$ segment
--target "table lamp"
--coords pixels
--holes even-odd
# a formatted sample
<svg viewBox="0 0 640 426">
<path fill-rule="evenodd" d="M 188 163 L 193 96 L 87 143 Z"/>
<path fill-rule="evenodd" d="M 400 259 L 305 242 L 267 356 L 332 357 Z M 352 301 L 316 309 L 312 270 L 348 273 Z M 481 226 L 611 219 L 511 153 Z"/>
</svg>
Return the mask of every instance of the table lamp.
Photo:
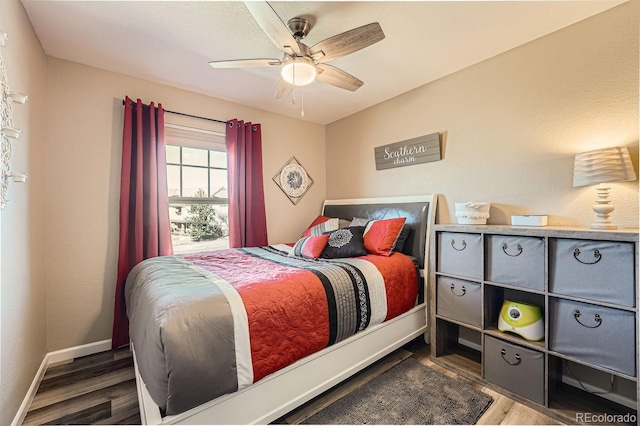
<svg viewBox="0 0 640 426">
<path fill-rule="evenodd" d="M 597 216 L 596 222 L 591 225 L 591 229 L 617 229 L 617 225 L 611 222 L 609 215 L 615 209 L 609 198 L 609 188 L 606 184 L 610 183 L 635 180 L 636 176 L 628 149 L 624 147 L 612 147 L 578 154 L 575 156 L 574 167 L 573 186 L 578 187 L 596 184 L 597 199 L 593 209 Z"/>
</svg>

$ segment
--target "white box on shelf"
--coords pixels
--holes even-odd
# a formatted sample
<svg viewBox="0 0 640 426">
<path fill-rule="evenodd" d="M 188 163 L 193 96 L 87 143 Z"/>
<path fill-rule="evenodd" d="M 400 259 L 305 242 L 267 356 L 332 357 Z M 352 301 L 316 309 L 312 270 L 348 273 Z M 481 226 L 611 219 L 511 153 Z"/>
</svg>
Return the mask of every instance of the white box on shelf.
<svg viewBox="0 0 640 426">
<path fill-rule="evenodd" d="M 455 203 L 455 214 L 458 224 L 486 224 L 487 220 L 490 216 L 490 202 L 467 202 L 465 203 Z"/>
<path fill-rule="evenodd" d="M 542 227 L 547 226 L 548 216 L 544 214 L 534 214 L 530 215 L 511 215 L 511 224 L 514 226 L 533 226 Z"/>
</svg>

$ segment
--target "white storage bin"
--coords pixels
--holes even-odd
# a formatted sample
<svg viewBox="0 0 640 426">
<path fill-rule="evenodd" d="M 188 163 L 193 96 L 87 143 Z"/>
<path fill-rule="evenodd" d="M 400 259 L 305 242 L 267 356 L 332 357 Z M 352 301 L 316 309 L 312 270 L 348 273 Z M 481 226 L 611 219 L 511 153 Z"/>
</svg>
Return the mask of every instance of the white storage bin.
<svg viewBox="0 0 640 426">
<path fill-rule="evenodd" d="M 490 203 L 486 202 L 468 202 L 466 203 L 455 203 L 455 214 L 458 224 L 486 224 L 487 220 L 490 216 L 489 212 L 490 208 Z"/>
<path fill-rule="evenodd" d="M 527 226 L 542 227 L 547 226 L 548 220 L 548 216 L 540 214 L 541 215 L 511 215 L 511 224 L 514 226 Z"/>
</svg>

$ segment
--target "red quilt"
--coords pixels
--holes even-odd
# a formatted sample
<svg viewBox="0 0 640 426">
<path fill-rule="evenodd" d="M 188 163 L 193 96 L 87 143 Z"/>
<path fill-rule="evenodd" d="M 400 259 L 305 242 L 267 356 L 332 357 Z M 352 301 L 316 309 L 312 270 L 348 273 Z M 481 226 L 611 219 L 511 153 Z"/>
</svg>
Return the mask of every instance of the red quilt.
<svg viewBox="0 0 640 426">
<path fill-rule="evenodd" d="M 318 260 L 298 258 L 272 247 L 260 247 L 217 251 L 149 259 L 132 270 L 126 285 L 127 311 L 140 372 L 155 402 L 169 414 L 176 414 L 224 394 L 238 390 L 294 362 L 367 328 L 399 315 L 415 306 L 418 289 L 418 273 L 410 258 L 400 253 L 384 256 L 369 255 L 356 258 Z"/>
</svg>

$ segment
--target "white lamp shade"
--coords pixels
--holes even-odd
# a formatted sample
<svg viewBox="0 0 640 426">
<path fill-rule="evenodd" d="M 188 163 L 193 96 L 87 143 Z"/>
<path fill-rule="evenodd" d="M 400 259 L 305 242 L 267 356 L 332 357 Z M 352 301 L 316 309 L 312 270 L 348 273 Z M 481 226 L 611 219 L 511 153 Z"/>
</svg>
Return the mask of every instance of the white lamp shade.
<svg viewBox="0 0 640 426">
<path fill-rule="evenodd" d="M 312 60 L 306 57 L 293 57 L 286 60 L 283 64 L 281 74 L 283 79 L 288 83 L 295 86 L 305 86 L 313 82 L 316 76 L 316 69 Z"/>
<path fill-rule="evenodd" d="M 636 176 L 627 147 L 615 147 L 591 151 L 575 155 L 574 168 L 573 186 L 577 187 L 596 184 L 629 181 L 635 180 Z"/>
</svg>

